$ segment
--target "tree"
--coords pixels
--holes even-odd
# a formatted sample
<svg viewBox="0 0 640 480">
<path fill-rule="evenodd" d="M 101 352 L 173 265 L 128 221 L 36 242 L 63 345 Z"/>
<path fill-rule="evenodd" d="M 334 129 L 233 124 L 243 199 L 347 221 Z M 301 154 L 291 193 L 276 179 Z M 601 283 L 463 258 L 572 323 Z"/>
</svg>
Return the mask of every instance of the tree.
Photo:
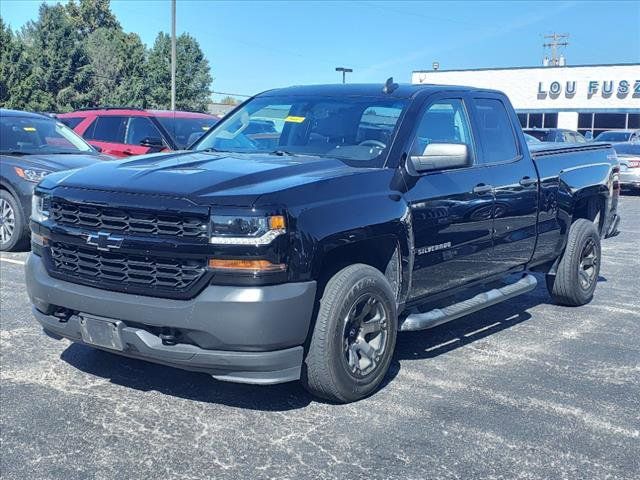
<svg viewBox="0 0 640 480">
<path fill-rule="evenodd" d="M 22 41 L 26 43 L 26 56 L 32 67 L 31 74 L 25 81 L 27 90 L 33 84 L 33 95 L 24 98 L 25 108 L 46 111 L 67 111 L 88 105 L 90 100 L 91 74 L 89 62 L 78 34 L 68 17 L 64 7 L 59 4 L 51 6 L 42 3 L 40 7 L 38 20 L 27 25 L 22 34 Z"/>
<path fill-rule="evenodd" d="M 144 106 L 146 93 L 145 72 L 145 48 L 139 36 L 134 33 L 127 34 L 118 29 L 100 28 L 89 34 L 85 42 L 85 46 L 91 67 L 92 78 L 91 101 L 94 106 Z"/>
<path fill-rule="evenodd" d="M 83 38 L 88 36 L 92 33 L 101 28 L 112 29 L 121 31 L 121 27 L 115 16 L 110 8 L 110 0 L 78 0 L 78 4 L 75 0 L 71 0 L 66 4 L 65 8 L 71 22 L 76 29 L 78 34 Z"/>
<path fill-rule="evenodd" d="M 15 72 L 15 63 L 19 54 L 19 46 L 15 40 L 11 28 L 5 24 L 0 16 L 0 104 L 6 105 L 10 98 L 9 86 L 13 83 Z"/>
<path fill-rule="evenodd" d="M 204 111 L 210 100 L 210 88 L 212 81 L 209 65 L 196 39 L 187 34 L 181 34 L 176 41 L 177 60 L 176 67 L 176 108 L 184 110 L 191 110 Z M 171 76 L 170 70 L 171 46 L 171 40 L 168 34 L 161 32 L 157 36 L 154 44 L 149 53 L 147 64 L 148 106 L 154 108 L 170 108 Z"/>
<path fill-rule="evenodd" d="M 226 105 L 236 105 L 240 103 L 239 100 L 231 96 L 226 96 L 221 99 L 220 103 Z"/>
</svg>

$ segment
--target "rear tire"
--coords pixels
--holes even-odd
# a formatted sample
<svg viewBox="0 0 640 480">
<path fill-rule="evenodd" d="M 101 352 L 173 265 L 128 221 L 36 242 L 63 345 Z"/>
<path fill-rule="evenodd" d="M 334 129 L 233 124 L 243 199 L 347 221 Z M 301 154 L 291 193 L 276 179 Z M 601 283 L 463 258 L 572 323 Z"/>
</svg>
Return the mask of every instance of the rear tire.
<svg viewBox="0 0 640 480">
<path fill-rule="evenodd" d="M 556 275 L 547 275 L 547 287 L 555 303 L 570 306 L 580 306 L 586 304 L 592 299 L 599 277 L 601 253 L 600 236 L 594 223 L 585 219 L 578 219 L 570 227 L 567 246 L 558 266 Z"/>
<path fill-rule="evenodd" d="M 321 298 L 315 325 L 303 367 L 302 383 L 311 394 L 333 401 L 345 403 L 362 399 L 375 391 L 387 373 L 394 351 L 397 332 L 397 317 L 395 299 L 392 289 L 384 275 L 375 268 L 362 264 L 355 264 L 340 270 L 328 282 Z"/>
<path fill-rule="evenodd" d="M 27 226 L 22 209 L 14 197 L 7 190 L 0 190 L 0 251 L 11 251 L 20 249 L 27 246 L 28 234 Z"/>
</svg>

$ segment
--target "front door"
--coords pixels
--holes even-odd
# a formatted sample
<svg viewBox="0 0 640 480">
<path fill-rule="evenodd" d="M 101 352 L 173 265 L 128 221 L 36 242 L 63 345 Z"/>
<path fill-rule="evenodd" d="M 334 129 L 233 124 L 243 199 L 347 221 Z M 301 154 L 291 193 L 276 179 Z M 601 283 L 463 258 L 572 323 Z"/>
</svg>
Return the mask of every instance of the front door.
<svg viewBox="0 0 640 480">
<path fill-rule="evenodd" d="M 492 180 L 488 171 L 476 162 L 478 155 L 464 98 L 439 98 L 428 103 L 423 110 L 410 149 L 411 154 L 420 156 L 429 143 L 455 143 L 466 144 L 470 153 L 468 167 L 431 171 L 410 179 L 406 196 L 410 206 L 414 233 L 414 263 L 411 289 L 408 300 L 447 290 L 484 277 L 491 266 L 493 191 L 490 185 Z"/>
</svg>

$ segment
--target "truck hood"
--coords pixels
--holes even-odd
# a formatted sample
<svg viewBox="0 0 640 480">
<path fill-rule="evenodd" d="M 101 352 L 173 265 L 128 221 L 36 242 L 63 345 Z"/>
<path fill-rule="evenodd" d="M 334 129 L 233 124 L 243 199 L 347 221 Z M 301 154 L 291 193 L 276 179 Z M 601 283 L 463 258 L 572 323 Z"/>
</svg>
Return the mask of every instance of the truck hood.
<svg viewBox="0 0 640 480">
<path fill-rule="evenodd" d="M 107 191 L 170 196 L 188 199 L 198 204 L 208 204 L 251 205 L 261 195 L 333 177 L 360 172 L 362 168 L 352 167 L 337 159 L 312 156 L 283 156 L 264 154 L 254 154 L 194 152 L 174 152 L 167 154 L 151 154 L 120 161 L 103 162 L 72 172 L 65 172 L 49 176 L 41 183 L 41 187 L 49 189 L 59 186 Z"/>
</svg>

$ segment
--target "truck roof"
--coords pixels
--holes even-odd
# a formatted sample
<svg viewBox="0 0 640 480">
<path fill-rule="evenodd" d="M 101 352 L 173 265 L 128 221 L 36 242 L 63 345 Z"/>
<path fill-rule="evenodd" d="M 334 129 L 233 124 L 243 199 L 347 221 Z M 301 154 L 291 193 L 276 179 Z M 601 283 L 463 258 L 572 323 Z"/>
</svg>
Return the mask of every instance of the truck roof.
<svg viewBox="0 0 640 480">
<path fill-rule="evenodd" d="M 296 95 L 303 96 L 310 95 L 333 96 L 347 95 L 348 96 L 366 96 L 371 97 L 384 96 L 388 96 L 392 98 L 409 98 L 420 92 L 430 91 L 433 93 L 441 91 L 460 91 L 464 92 L 473 91 L 478 91 L 500 93 L 496 91 L 465 86 L 426 84 L 398 84 L 397 88 L 387 95 L 383 91 L 384 84 L 370 84 L 328 84 L 316 85 L 294 86 L 270 90 L 264 92 L 259 96 L 285 96 Z"/>
</svg>

